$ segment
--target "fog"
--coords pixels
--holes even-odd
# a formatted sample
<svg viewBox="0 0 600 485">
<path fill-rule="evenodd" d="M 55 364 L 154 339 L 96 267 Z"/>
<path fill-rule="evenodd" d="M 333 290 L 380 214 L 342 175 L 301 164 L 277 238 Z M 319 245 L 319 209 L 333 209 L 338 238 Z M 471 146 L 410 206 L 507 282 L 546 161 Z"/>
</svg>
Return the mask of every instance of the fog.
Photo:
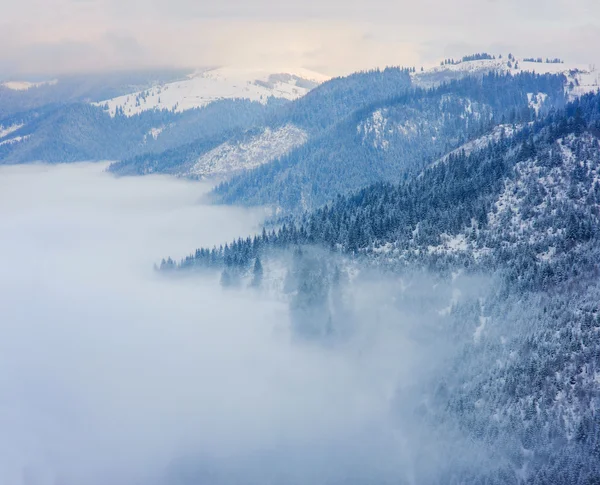
<svg viewBox="0 0 600 485">
<path fill-rule="evenodd" d="M 288 308 L 283 298 L 250 290 L 222 290 L 216 276 L 167 277 L 154 271 L 152 265 L 165 255 L 180 257 L 199 246 L 210 246 L 259 230 L 264 211 L 209 206 L 201 202 L 210 185 L 157 176 L 117 179 L 102 171 L 105 165 L 77 164 L 73 165 L 4 167 L 0 169 L 0 247 L 3 257 L 0 288 L 0 484 L 48 485 L 190 483 L 315 483 L 391 481 L 413 483 L 418 462 L 441 460 L 436 443 L 442 436 L 459 439 L 451 433 L 418 428 L 401 412 L 419 399 L 410 392 L 451 348 L 429 337 L 437 329 L 426 315 L 439 313 L 435 306 L 417 306 L 423 317 L 394 303 L 394 287 L 371 279 L 353 296 L 355 331 L 353 337 L 338 346 L 299 341 L 291 335 Z M 442 300 L 452 293 L 441 291 Z"/>
</svg>

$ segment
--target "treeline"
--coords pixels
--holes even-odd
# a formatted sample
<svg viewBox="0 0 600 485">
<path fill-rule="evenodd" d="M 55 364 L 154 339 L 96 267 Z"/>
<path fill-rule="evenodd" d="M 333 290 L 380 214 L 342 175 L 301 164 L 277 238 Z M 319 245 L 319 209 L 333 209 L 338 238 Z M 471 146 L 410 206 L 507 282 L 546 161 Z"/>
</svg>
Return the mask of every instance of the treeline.
<svg viewBox="0 0 600 485">
<path fill-rule="evenodd" d="M 531 57 L 529 58 L 524 58 L 523 61 L 526 62 L 545 63 L 543 62 L 550 64 L 561 64 L 565 62 L 559 58 L 547 58 L 544 60 L 540 57 L 535 58 Z"/>
<path fill-rule="evenodd" d="M 457 60 L 452 58 L 445 59 L 439 63 L 441 66 L 450 65 L 456 65 L 465 62 L 481 60 L 491 60 L 496 59 L 496 56 L 484 52 L 482 53 L 477 53 L 470 55 L 466 55 L 461 58 Z"/>
</svg>

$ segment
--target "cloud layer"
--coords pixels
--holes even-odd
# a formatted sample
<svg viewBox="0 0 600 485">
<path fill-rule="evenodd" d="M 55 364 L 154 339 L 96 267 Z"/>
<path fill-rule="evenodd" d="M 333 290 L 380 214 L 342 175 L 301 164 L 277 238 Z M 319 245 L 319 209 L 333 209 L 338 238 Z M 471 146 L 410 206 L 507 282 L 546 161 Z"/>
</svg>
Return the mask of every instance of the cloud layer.
<svg viewBox="0 0 600 485">
<path fill-rule="evenodd" d="M 5 72 L 52 72 L 166 66 L 196 67 L 206 65 L 250 63 L 254 65 L 303 66 L 337 74 L 359 69 L 390 64 L 418 65 L 431 63 L 443 56 L 458 56 L 475 50 L 512 51 L 518 55 L 561 56 L 577 62 L 592 62 L 598 57 L 595 47 L 600 39 L 600 4 L 594 0 L 582 0 L 575 3 L 567 0 L 493 1 L 462 0 L 448 3 L 438 0 L 390 2 L 386 0 L 342 2 L 338 0 L 291 2 L 225 0 L 221 2 L 182 0 L 123 1 L 107 0 L 26 0 L 5 4 L 0 22 L 0 64 Z"/>
</svg>

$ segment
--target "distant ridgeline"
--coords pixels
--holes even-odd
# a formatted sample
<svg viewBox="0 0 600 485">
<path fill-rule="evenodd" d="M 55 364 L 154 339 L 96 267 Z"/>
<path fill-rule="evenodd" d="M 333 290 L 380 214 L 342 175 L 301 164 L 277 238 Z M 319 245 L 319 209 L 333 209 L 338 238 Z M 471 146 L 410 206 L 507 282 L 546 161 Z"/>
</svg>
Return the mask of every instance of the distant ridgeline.
<svg viewBox="0 0 600 485">
<path fill-rule="evenodd" d="M 449 58 L 442 61 L 440 63 L 441 66 L 448 65 L 455 65 L 464 62 L 482 60 L 489 60 L 496 59 L 496 56 L 485 53 L 475 53 L 477 54 L 463 56 L 460 60 L 456 60 L 452 58 Z"/>
<path fill-rule="evenodd" d="M 445 59 L 440 62 L 440 66 L 453 65 L 457 65 L 464 62 L 484 60 L 495 60 L 497 56 L 483 52 L 464 56 L 460 59 L 457 60 L 452 58 Z M 559 58 L 545 58 L 545 60 L 541 57 L 534 58 L 533 56 L 528 58 L 523 58 L 523 62 L 530 62 L 554 64 L 564 64 L 563 60 Z M 514 57 L 510 52 L 507 57 L 511 61 L 515 61 Z M 502 55 L 499 55 L 498 59 L 502 59 Z"/>
<path fill-rule="evenodd" d="M 448 484 L 565 484 L 588 485 L 600 482 L 600 338 L 600 95 L 589 94 L 530 123 L 517 116 L 518 124 L 501 127 L 499 136 L 483 137 L 484 143 L 462 147 L 403 183 L 376 183 L 282 224 L 278 229 L 212 249 L 203 248 L 181 261 L 163 260 L 160 270 L 170 272 L 209 268 L 221 272 L 222 285 L 231 286 L 247 280 L 251 286 L 260 287 L 273 260 L 280 258 L 287 266 L 291 325 L 296 334 L 319 341 L 334 339 L 352 326 L 352 303 L 343 297 L 349 285 L 344 265 L 351 260 L 365 268 L 382 268 L 406 279 L 407 288 L 414 284 L 417 304 L 436 292 L 436 285 L 420 287 L 410 271 L 427 273 L 449 285 L 463 274 L 492 280 L 474 297 L 453 298 L 449 306 L 420 321 L 419 338 L 445 341 L 444 348 L 454 349 L 421 382 L 413 403 L 398 399 L 399 419 L 408 415 L 412 425 L 438 439 L 443 451 L 423 469 L 416 466 L 413 471 L 417 483 Z M 489 459 L 480 463 L 453 438 L 443 434 L 450 428 Z M 426 456 L 432 450 L 415 443 L 415 452 Z M 399 299 L 410 298 L 410 291 L 396 293 Z"/>
<path fill-rule="evenodd" d="M 526 62 L 548 63 L 551 64 L 561 64 L 565 62 L 559 58 L 555 58 L 549 59 L 551 58 L 546 58 L 545 61 L 540 57 L 535 58 L 531 57 L 529 58 L 524 58 L 523 61 Z"/>
<path fill-rule="evenodd" d="M 90 74 L 75 74 L 60 76 L 56 79 L 38 79 L 33 82 L 9 82 L 0 83 L 0 120 L 4 119 L 16 114 L 37 109 L 49 105 L 71 104 L 78 103 L 87 104 L 91 101 L 96 101 L 122 95 L 137 89 L 143 89 L 159 82 L 170 82 L 183 78 L 188 74 L 188 70 L 180 69 L 152 70 L 120 71 L 103 73 L 97 72 Z M 16 89 L 10 87 L 16 85 Z"/>
</svg>

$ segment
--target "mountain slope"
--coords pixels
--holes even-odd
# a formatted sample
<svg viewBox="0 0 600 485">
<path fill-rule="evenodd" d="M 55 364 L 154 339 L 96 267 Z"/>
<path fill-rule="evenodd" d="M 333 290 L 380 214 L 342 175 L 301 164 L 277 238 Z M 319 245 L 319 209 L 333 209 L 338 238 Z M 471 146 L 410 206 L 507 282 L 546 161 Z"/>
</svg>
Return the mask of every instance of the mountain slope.
<svg viewBox="0 0 600 485">
<path fill-rule="evenodd" d="M 363 253 L 375 257 L 392 258 L 398 261 L 432 257 L 435 261 L 440 254 L 460 259 L 466 254 L 482 265 L 504 262 L 504 251 L 519 251 L 521 245 L 527 245 L 527 257 L 543 263 L 594 237 L 600 222 L 600 95 L 588 95 L 567 106 L 565 112 L 557 111 L 538 121 L 470 153 L 464 150 L 449 154 L 444 163 L 437 163 L 427 168 L 421 175 L 401 184 L 380 183 L 372 185 L 303 216 L 299 222 L 284 226 L 277 234 L 267 235 L 268 244 L 316 243 L 350 253 Z M 444 245 L 448 238 L 462 238 L 466 243 Z M 552 247 L 556 253 L 548 254 Z"/>
</svg>

